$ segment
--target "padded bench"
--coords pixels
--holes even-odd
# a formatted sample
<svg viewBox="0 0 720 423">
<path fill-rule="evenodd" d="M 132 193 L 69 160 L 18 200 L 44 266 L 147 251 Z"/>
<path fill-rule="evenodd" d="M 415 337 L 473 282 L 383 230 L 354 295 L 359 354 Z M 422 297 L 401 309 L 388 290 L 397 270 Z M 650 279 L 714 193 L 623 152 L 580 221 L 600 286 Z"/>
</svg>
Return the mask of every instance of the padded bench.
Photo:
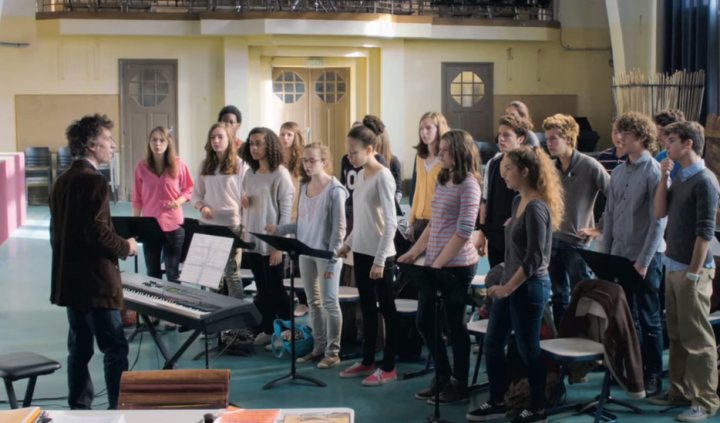
<svg viewBox="0 0 720 423">
<path fill-rule="evenodd" d="M 23 407 L 28 407 L 31 403 L 37 378 L 39 376 L 53 373 L 61 367 L 60 363 L 44 356 L 30 352 L 17 352 L 0 355 L 0 376 L 4 381 L 10 405 L 12 409 L 19 408 L 13 386 L 13 382 L 23 379 L 29 379 L 23 403 Z"/>
</svg>

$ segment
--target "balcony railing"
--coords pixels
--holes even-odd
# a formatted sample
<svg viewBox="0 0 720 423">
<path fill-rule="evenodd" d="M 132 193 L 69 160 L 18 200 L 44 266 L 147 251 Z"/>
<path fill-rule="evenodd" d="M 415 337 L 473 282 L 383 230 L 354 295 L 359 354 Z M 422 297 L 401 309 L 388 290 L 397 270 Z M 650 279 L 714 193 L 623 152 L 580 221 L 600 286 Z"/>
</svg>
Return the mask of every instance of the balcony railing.
<svg viewBox="0 0 720 423">
<path fill-rule="evenodd" d="M 507 19 L 527 21 L 552 21 L 552 0 L 364 0 L 38 0 L 38 12 L 48 13 L 63 12 L 88 12 L 100 14 L 110 12 L 133 13 L 179 13 L 220 12 L 230 13 L 263 12 L 369 13 L 376 13 L 402 15 L 431 15 L 443 17 L 459 17 L 481 19 Z"/>
</svg>

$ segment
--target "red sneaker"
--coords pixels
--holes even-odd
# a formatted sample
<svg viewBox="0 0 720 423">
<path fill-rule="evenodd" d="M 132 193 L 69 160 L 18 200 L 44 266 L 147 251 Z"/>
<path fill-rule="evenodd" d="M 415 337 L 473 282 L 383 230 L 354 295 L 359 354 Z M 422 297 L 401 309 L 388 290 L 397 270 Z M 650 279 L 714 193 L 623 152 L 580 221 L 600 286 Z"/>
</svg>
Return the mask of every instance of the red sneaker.
<svg viewBox="0 0 720 423">
<path fill-rule="evenodd" d="M 351 366 L 346 369 L 338 374 L 342 378 L 349 378 L 362 376 L 366 376 L 372 374 L 375 369 L 375 364 L 369 365 L 364 365 L 360 362 L 356 362 Z"/>
<path fill-rule="evenodd" d="M 397 379 L 397 370 L 395 369 L 389 372 L 384 371 L 381 369 L 376 369 L 374 373 L 367 377 L 361 383 L 366 386 L 377 386 L 396 381 Z"/>
</svg>

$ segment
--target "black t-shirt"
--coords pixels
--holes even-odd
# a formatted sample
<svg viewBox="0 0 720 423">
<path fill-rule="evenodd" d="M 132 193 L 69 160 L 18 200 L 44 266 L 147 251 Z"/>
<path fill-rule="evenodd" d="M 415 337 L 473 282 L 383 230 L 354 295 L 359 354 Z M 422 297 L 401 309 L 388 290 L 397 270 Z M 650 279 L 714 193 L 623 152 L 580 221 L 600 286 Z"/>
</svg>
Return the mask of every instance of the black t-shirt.
<svg viewBox="0 0 720 423">
<path fill-rule="evenodd" d="M 505 181 L 500 174 L 500 168 L 501 156 L 491 162 L 488 170 L 489 174 L 488 183 L 489 184 L 488 191 L 486 225 L 492 229 L 500 230 L 512 213 L 513 198 L 517 195 L 516 191 L 507 188 Z"/>
</svg>

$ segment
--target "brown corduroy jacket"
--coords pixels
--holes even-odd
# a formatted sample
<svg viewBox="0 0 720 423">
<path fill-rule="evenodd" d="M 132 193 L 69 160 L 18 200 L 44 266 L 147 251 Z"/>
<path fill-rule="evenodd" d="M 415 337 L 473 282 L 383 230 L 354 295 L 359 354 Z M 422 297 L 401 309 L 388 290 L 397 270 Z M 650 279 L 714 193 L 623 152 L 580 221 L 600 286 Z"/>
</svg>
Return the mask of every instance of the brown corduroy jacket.
<svg viewBox="0 0 720 423">
<path fill-rule="evenodd" d="M 560 324 L 558 337 L 580 337 L 592 339 L 603 344 L 604 348 L 604 361 L 615 379 L 631 398 L 645 398 L 643 374 L 643 365 L 640 346 L 629 307 L 623 289 L 619 284 L 601 280 L 588 280 L 578 283 L 573 291 L 571 303 Z M 602 309 L 607 320 L 601 319 L 600 327 L 606 329 L 598 331 L 593 329 L 592 325 L 597 326 L 599 318 L 592 313 L 584 311 L 589 301 L 599 305 Z"/>
<path fill-rule="evenodd" d="M 116 234 L 111 221 L 109 203 L 109 189 L 106 181 L 87 160 L 79 159 L 73 162 L 70 168 L 55 181 L 50 199 L 51 220 L 50 227 L 50 238 L 52 249 L 51 303 L 58 305 L 80 309 L 99 308 L 120 309 L 123 305 L 122 285 L 118 263 L 118 258 L 126 258 L 129 253 L 129 243 L 123 238 Z"/>
</svg>

